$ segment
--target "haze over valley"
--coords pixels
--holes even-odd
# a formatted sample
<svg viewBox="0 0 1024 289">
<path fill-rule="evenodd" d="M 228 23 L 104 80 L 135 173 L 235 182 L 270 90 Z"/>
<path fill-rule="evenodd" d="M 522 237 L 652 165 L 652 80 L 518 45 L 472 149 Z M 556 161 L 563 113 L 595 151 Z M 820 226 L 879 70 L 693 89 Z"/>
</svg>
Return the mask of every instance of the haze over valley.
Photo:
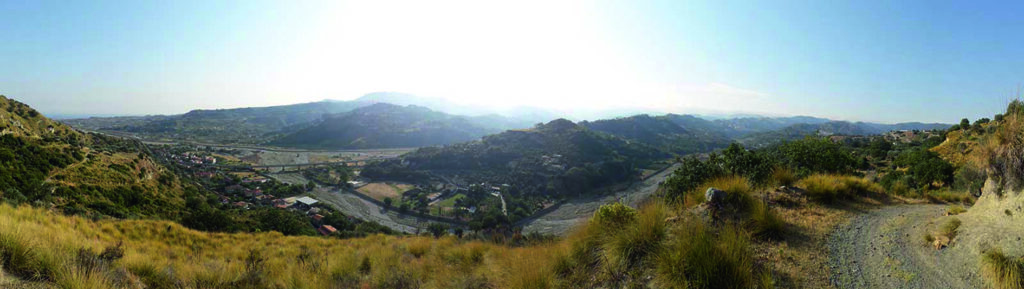
<svg viewBox="0 0 1024 289">
<path fill-rule="evenodd" d="M 232 288 L 531 289 L 554 288 L 1024 288 L 1024 102 L 1018 84 L 1024 77 L 1022 22 L 1020 3 L 861 2 L 541 1 L 182 1 L 154 2 L 60 1 L 0 2 L 0 31 L 9 40 L 0 50 L 0 288 Z"/>
</svg>

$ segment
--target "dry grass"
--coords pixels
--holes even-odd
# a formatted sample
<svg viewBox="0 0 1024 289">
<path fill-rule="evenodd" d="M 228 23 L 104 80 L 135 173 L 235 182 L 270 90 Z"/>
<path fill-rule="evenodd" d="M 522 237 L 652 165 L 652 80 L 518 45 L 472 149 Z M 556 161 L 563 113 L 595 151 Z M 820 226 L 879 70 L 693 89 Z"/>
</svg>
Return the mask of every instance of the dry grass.
<svg viewBox="0 0 1024 289">
<path fill-rule="evenodd" d="M 967 192 L 963 191 L 956 191 L 948 189 L 944 189 L 942 190 L 930 191 L 925 193 L 925 197 L 931 201 L 935 202 L 956 203 L 974 203 L 975 198 Z"/>
<path fill-rule="evenodd" d="M 685 222 L 673 232 L 676 237 L 668 244 L 666 249 L 657 261 L 655 278 L 658 285 L 663 288 L 755 288 L 754 259 L 749 248 L 749 239 L 742 231 L 735 227 L 727 226 L 722 229 L 716 234 L 713 230 L 698 222 Z"/>
<path fill-rule="evenodd" d="M 951 205 L 947 210 L 947 214 L 950 215 L 957 215 L 963 213 L 967 211 L 963 206 L 959 205 Z"/>
<path fill-rule="evenodd" d="M 1015 259 L 1005 256 L 1000 250 L 991 250 L 982 256 L 982 273 L 993 288 L 1002 289 L 1020 289 L 1024 288 L 1024 258 L 1019 258 Z"/>
<path fill-rule="evenodd" d="M 852 199 L 856 197 L 869 197 L 883 195 L 885 190 L 879 185 L 867 179 L 859 177 L 841 175 L 821 174 L 816 174 L 807 177 L 799 182 L 797 186 L 804 188 L 811 199 L 827 203 L 831 203 L 841 199 Z"/>
<path fill-rule="evenodd" d="M 0 254 L 5 272 L 21 279 L 45 281 L 66 288 L 117 288 L 126 283 L 141 282 L 152 288 L 415 288 L 544 288 L 543 284 L 552 284 L 551 257 L 556 253 L 557 243 L 524 248 L 513 248 L 477 242 L 466 242 L 450 237 L 437 240 L 426 237 L 371 236 L 366 238 L 346 240 L 311 237 L 286 237 L 278 233 L 234 234 L 196 232 L 170 222 L 156 221 L 94 221 L 54 214 L 38 209 L 0 205 Z M 83 250 L 99 252 L 122 241 L 124 245 L 124 257 L 103 266 L 83 266 L 76 260 Z M 364 259 L 370 264 L 360 273 Z"/>
<path fill-rule="evenodd" d="M 798 181 L 798 177 L 793 170 L 785 167 L 776 167 L 772 172 L 772 178 L 774 185 L 779 186 L 791 186 Z"/>
<path fill-rule="evenodd" d="M 959 229 L 962 223 L 958 218 L 950 218 L 940 229 L 940 233 L 945 236 L 951 240 L 955 238 L 959 231 Z"/>
<path fill-rule="evenodd" d="M 594 221 L 564 241 L 516 248 L 486 243 L 464 241 L 454 238 L 405 237 L 379 235 L 347 240 L 313 237 L 288 237 L 275 232 L 250 234 L 209 233 L 194 231 L 167 221 L 113 220 L 92 221 L 78 217 L 55 214 L 41 209 L 0 205 L 0 258 L 5 272 L 24 280 L 33 280 L 63 288 L 116 288 L 144 286 L 148 288 L 531 288 L 644 287 L 653 284 L 652 278 L 665 287 L 716 288 L 725 285 L 769 286 L 771 277 L 760 273 L 749 247 L 749 235 L 739 227 L 730 225 L 722 228 L 708 227 L 697 221 L 668 222 L 675 210 L 657 200 L 646 205 L 629 218 L 619 218 L 617 226 Z M 681 276 L 665 275 L 675 271 L 686 272 Z"/>
<path fill-rule="evenodd" d="M 715 188 L 727 192 L 727 196 L 725 202 L 742 210 L 747 209 L 752 202 L 753 189 L 747 179 L 739 176 L 727 176 L 715 178 L 698 187 L 686 195 L 684 199 L 684 207 L 692 207 L 698 204 L 705 202 L 705 193 L 708 188 Z"/>
</svg>

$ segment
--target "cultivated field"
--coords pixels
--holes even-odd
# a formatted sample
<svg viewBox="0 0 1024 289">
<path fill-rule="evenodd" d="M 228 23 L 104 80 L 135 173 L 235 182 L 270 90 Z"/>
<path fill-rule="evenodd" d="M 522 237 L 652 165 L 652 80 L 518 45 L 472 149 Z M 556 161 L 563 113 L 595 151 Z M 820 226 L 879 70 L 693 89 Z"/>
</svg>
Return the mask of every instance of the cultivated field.
<svg viewBox="0 0 1024 289">
<path fill-rule="evenodd" d="M 409 184 L 377 182 L 375 183 L 370 183 L 356 190 L 377 200 L 383 201 L 386 198 L 390 198 L 397 201 L 401 199 L 401 194 L 415 187 Z"/>
</svg>

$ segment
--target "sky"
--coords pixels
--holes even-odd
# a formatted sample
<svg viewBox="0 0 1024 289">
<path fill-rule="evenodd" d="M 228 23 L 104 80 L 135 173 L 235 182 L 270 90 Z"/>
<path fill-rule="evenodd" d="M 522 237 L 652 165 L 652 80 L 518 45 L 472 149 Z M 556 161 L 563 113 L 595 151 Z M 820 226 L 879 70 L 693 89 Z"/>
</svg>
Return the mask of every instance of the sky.
<svg viewBox="0 0 1024 289">
<path fill-rule="evenodd" d="M 962 118 L 990 117 L 1021 92 L 1024 78 L 1024 2 L 868 1 L 333 1 L 248 1 L 0 1 L 0 93 L 52 115 L 129 115 L 185 113 L 189 110 L 277 105 L 333 99 L 348 100 L 376 91 L 394 91 L 447 99 L 462 104 L 496 107 L 529 106 L 563 111 L 639 109 L 653 112 L 788 115 L 807 115 L 847 120 L 889 122 L 916 121 L 953 123 Z"/>
</svg>

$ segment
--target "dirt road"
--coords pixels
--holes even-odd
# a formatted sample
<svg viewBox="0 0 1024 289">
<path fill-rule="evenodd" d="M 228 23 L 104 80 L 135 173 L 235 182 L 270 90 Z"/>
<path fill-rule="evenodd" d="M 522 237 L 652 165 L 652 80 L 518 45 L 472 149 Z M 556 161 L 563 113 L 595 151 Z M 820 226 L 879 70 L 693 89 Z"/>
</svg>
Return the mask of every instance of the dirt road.
<svg viewBox="0 0 1024 289">
<path fill-rule="evenodd" d="M 947 205 L 899 205 L 880 208 L 852 218 L 848 224 L 839 227 L 829 238 L 828 247 L 830 257 L 829 264 L 833 272 L 832 283 L 839 288 L 983 288 L 983 284 L 978 272 L 977 255 L 969 250 L 958 250 L 954 247 L 941 250 L 936 250 L 927 244 L 923 237 L 928 228 L 935 228 L 933 222 L 944 213 Z"/>
</svg>

